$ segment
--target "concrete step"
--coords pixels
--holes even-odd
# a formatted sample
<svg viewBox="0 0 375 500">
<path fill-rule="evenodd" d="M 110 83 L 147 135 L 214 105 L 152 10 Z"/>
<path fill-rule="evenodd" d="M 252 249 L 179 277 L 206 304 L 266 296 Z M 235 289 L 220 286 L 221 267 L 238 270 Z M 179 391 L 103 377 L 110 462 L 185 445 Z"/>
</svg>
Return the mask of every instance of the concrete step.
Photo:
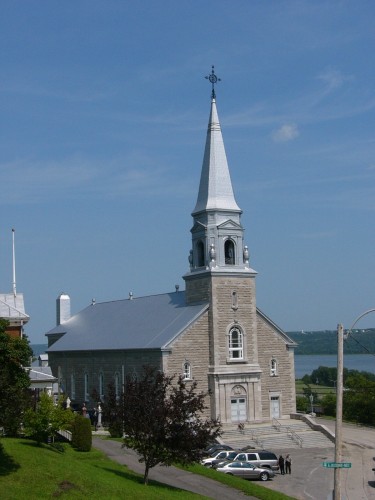
<svg viewBox="0 0 375 500">
<path fill-rule="evenodd" d="M 224 430 L 221 440 L 235 449 L 239 449 L 249 445 L 254 448 L 271 449 L 306 448 L 325 448 L 334 447 L 334 443 L 323 433 L 312 429 L 306 422 L 300 421 L 292 421 L 288 420 L 284 423 L 280 421 L 281 425 L 277 427 L 267 424 L 245 424 L 244 429 L 240 430 L 236 427 L 231 427 L 227 426 Z"/>
</svg>

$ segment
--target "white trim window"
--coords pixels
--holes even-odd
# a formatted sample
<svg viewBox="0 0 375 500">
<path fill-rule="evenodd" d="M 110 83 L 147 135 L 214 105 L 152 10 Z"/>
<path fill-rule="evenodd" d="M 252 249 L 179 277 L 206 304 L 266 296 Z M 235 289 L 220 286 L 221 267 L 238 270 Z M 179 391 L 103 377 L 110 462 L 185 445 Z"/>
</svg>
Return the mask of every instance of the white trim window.
<svg viewBox="0 0 375 500">
<path fill-rule="evenodd" d="M 89 382 L 88 373 L 85 373 L 84 376 L 84 401 L 88 401 L 89 399 L 88 382 Z"/>
<path fill-rule="evenodd" d="M 186 380 L 191 380 L 192 378 L 191 366 L 190 362 L 186 361 L 185 360 L 183 367 L 183 379 Z"/>
<path fill-rule="evenodd" d="M 116 372 L 115 375 L 115 394 L 116 400 L 118 400 L 120 396 L 120 376 L 118 372 Z"/>
<path fill-rule="evenodd" d="M 235 327 L 230 330 L 229 335 L 229 356 L 230 360 L 238 360 L 243 359 L 243 332 L 237 327 Z"/>
<path fill-rule="evenodd" d="M 104 397 L 104 376 L 102 372 L 100 372 L 99 377 L 99 396 L 102 401 Z"/>
<path fill-rule="evenodd" d="M 270 362 L 270 375 L 273 376 L 273 377 L 278 375 L 278 368 L 277 361 L 273 356 Z"/>
<path fill-rule="evenodd" d="M 76 396 L 75 391 L 76 393 L 75 384 L 75 375 L 73 372 L 71 375 L 71 397 L 70 395 L 71 400 L 75 400 Z"/>
</svg>

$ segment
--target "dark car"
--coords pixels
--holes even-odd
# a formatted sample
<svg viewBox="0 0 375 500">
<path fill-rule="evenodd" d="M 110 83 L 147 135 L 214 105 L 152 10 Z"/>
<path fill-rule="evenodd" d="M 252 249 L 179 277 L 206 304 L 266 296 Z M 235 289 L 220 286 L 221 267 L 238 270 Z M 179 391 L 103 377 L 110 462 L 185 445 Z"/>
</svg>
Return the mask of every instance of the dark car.
<svg viewBox="0 0 375 500">
<path fill-rule="evenodd" d="M 223 444 L 215 443 L 204 450 L 204 454 L 207 456 L 212 456 L 213 454 L 214 453 L 223 450 L 233 450 L 233 448 L 227 445 Z"/>
<path fill-rule="evenodd" d="M 266 481 L 275 476 L 275 473 L 269 469 L 259 468 L 248 462 L 233 461 L 235 462 L 230 462 L 222 467 L 216 469 L 219 471 L 231 475 L 241 477 L 247 479 L 258 479 L 262 481 Z"/>
</svg>

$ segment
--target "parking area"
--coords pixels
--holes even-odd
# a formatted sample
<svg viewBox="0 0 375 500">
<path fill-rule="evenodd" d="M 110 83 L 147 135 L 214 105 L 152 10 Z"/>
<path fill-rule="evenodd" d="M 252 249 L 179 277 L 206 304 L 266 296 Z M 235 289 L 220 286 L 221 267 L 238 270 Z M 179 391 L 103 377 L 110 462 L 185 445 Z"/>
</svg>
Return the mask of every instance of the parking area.
<svg viewBox="0 0 375 500">
<path fill-rule="evenodd" d="M 277 473 L 274 479 L 261 483 L 264 487 L 284 493 L 299 500 L 324 500 L 332 498 L 334 474 L 333 469 L 323 467 L 323 462 L 334 462 L 334 448 L 305 448 L 307 449 L 280 450 L 272 449 L 277 455 L 290 453 L 292 457 L 292 475 L 282 475 Z M 375 429 L 368 428 L 347 424 L 343 424 L 343 448 L 342 461 L 351 463 L 352 467 L 348 469 L 341 469 L 341 478 L 342 498 L 346 500 L 371 500 L 375 498 L 375 475 L 373 469 L 375 465 Z M 233 500 L 237 498 L 249 498 L 240 493 L 201 476 L 196 476 L 188 472 L 172 467 L 155 467 L 150 473 L 150 478 L 181 488 L 205 495 L 210 498 L 224 500 Z M 121 449 L 121 443 L 94 438 L 94 446 L 100 449 L 113 459 L 125 464 L 133 470 L 143 473 L 143 465 L 139 463 L 134 451 Z M 334 430 L 335 422 L 317 418 L 318 422 Z"/>
<path fill-rule="evenodd" d="M 323 467 L 323 462 L 334 462 L 335 453 L 334 448 L 313 448 L 305 449 L 290 450 L 292 457 L 292 474 L 283 476 L 278 474 L 274 480 L 263 484 L 265 487 L 285 493 L 299 500 L 324 500 L 332 498 L 334 479 L 334 469 Z M 341 470 L 341 484 L 342 498 L 346 500 L 369 500 L 375 498 L 375 475 L 372 469 L 375 465 L 375 429 L 343 423 L 343 440 L 342 461 L 352 463 L 351 468 Z M 335 422 L 322 419 L 316 419 L 321 423 L 334 430 Z M 277 453 L 285 455 L 289 450 L 272 450 Z"/>
</svg>

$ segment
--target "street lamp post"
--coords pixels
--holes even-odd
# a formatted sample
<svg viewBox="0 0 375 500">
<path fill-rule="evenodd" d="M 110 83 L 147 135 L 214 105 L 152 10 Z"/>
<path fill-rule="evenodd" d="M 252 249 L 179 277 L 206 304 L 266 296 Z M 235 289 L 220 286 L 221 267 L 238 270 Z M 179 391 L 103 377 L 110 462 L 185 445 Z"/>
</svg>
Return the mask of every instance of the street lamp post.
<svg viewBox="0 0 375 500">
<path fill-rule="evenodd" d="M 343 397 L 343 351 L 344 329 L 342 324 L 338 324 L 337 329 L 337 341 L 338 345 L 337 350 L 338 351 L 337 358 L 337 372 L 336 395 L 336 413 L 335 436 L 335 463 L 341 463 L 342 437 L 342 419 Z M 341 468 L 339 467 L 334 468 L 334 494 L 333 496 L 334 500 L 341 500 L 341 485 L 340 480 L 341 472 Z M 359 316 L 348 331 L 347 336 L 349 335 L 356 324 L 360 319 L 371 312 L 375 312 L 375 308 L 366 311 Z"/>
<path fill-rule="evenodd" d="M 314 398 L 313 394 L 310 394 L 309 399 L 310 399 L 311 407 L 311 415 L 313 415 L 313 404 Z"/>
</svg>

